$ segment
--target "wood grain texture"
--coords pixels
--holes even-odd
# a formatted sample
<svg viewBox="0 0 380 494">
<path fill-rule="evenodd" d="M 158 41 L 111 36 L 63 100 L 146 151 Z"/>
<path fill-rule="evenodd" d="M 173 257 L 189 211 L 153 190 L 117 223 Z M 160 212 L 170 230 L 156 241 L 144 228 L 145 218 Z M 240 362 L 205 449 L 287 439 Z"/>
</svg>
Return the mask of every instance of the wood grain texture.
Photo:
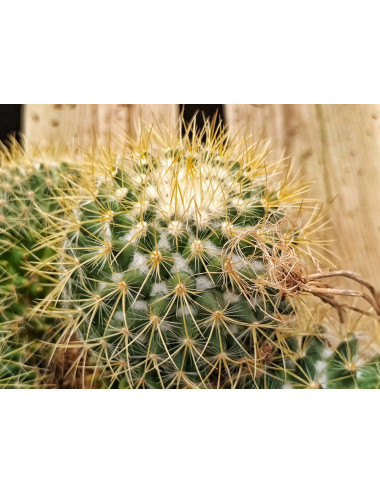
<svg viewBox="0 0 380 494">
<path fill-rule="evenodd" d="M 380 105 L 225 105 L 226 119 L 233 127 L 238 126 L 260 137 L 271 138 L 274 156 L 278 157 L 282 154 L 294 156 L 296 168 L 300 168 L 303 178 L 314 181 L 309 195 L 325 202 L 332 229 L 325 232 L 326 238 L 335 238 L 330 248 L 340 256 L 340 261 L 335 262 L 339 266 L 359 272 L 380 290 L 380 215 L 379 211 L 380 197 Z"/>
<path fill-rule="evenodd" d="M 67 142 L 74 140 L 81 145 L 94 144 L 96 135 L 102 143 L 106 143 L 110 134 L 120 134 L 124 132 L 135 137 L 138 126 L 141 121 L 151 124 L 154 120 L 175 123 L 179 113 L 179 105 L 168 105 L 108 104 L 69 104 L 41 105 L 32 104 L 23 106 L 23 131 L 30 142 L 34 143 L 40 146 L 57 139 Z"/>
</svg>

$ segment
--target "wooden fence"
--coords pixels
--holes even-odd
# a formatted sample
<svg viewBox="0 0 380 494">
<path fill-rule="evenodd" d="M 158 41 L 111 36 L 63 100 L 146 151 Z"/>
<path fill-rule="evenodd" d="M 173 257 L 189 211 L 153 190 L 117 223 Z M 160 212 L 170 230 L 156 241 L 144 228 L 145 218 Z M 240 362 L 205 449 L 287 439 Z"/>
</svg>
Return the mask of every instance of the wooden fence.
<svg viewBox="0 0 380 494">
<path fill-rule="evenodd" d="M 74 139 L 83 146 L 94 142 L 95 135 L 102 142 L 106 142 L 110 133 L 119 134 L 126 132 L 130 135 L 135 136 L 138 127 L 138 123 L 142 120 L 148 123 L 155 121 L 176 122 L 178 118 L 178 105 L 159 105 L 117 104 L 112 105 L 102 104 L 97 105 L 83 104 L 57 104 L 53 105 L 24 105 L 23 112 L 23 130 L 30 141 L 42 145 L 52 139 L 64 139 L 69 141 Z"/>
<path fill-rule="evenodd" d="M 257 135 L 271 138 L 274 156 L 284 153 L 295 157 L 295 166 L 300 168 L 303 178 L 314 181 L 310 192 L 311 196 L 321 199 L 325 202 L 332 229 L 325 234 L 335 240 L 331 247 L 341 258 L 339 266 L 359 272 L 380 289 L 380 105 L 274 105 L 226 105 L 226 119 L 234 126 L 240 126 Z"/>
</svg>

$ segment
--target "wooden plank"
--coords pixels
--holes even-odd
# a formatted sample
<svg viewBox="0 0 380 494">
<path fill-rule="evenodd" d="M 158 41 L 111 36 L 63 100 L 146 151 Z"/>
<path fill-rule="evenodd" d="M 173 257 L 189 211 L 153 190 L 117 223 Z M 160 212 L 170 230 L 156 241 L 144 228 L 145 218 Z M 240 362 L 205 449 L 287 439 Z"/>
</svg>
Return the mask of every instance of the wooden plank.
<svg viewBox="0 0 380 494">
<path fill-rule="evenodd" d="M 30 142 L 41 146 L 53 140 L 60 140 L 66 142 L 74 140 L 81 145 L 85 146 L 95 142 L 95 135 L 102 143 L 106 144 L 110 133 L 119 135 L 125 132 L 134 137 L 141 120 L 151 125 L 154 121 L 175 123 L 179 114 L 179 105 L 163 105 L 116 104 L 112 105 L 102 104 L 97 105 L 73 104 L 37 105 L 36 104 L 24 105 L 23 112 L 23 131 Z"/>
<path fill-rule="evenodd" d="M 323 200 L 326 204 L 328 215 L 331 221 L 332 231 L 325 231 L 326 238 L 335 238 L 331 248 L 342 258 L 335 264 L 359 272 L 380 290 L 380 214 L 378 210 L 380 201 L 380 105 L 226 105 L 225 111 L 227 122 L 259 137 L 271 138 L 274 157 L 278 157 L 283 153 L 294 156 L 296 168 L 300 169 L 303 178 L 314 181 L 309 195 Z"/>
</svg>

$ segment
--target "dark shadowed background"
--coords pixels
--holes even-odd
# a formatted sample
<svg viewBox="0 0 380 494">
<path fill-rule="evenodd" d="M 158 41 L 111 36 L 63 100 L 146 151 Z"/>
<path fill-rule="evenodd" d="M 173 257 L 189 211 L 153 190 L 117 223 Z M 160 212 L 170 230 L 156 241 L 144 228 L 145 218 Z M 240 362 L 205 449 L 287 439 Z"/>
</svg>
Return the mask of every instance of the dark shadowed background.
<svg viewBox="0 0 380 494">
<path fill-rule="evenodd" d="M 22 105 L 12 104 L 0 104 L 0 140 L 3 141 L 10 135 L 14 135 L 19 136 L 19 134 L 22 129 L 22 123 L 21 119 Z M 219 121 L 223 121 L 224 116 L 223 105 L 221 104 L 212 104 L 206 105 L 198 104 L 180 104 L 179 106 L 180 112 L 183 112 L 184 120 L 187 122 L 191 120 L 195 113 L 197 113 L 196 121 L 198 125 L 201 125 L 203 121 L 203 116 L 212 118 L 216 112 L 219 117 Z"/>
</svg>

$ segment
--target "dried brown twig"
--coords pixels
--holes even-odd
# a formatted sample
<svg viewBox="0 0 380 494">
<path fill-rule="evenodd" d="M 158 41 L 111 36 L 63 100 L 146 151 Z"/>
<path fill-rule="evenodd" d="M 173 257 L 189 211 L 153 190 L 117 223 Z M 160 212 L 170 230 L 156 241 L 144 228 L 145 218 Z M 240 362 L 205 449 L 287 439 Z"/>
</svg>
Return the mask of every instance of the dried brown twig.
<svg viewBox="0 0 380 494">
<path fill-rule="evenodd" d="M 358 274 L 347 270 L 323 271 L 308 274 L 308 269 L 297 254 L 294 245 L 282 234 L 277 225 L 276 227 L 264 232 L 263 230 L 251 229 L 244 231 L 229 241 L 224 250 L 229 277 L 233 276 L 234 281 L 246 295 L 252 295 L 267 286 L 278 290 L 279 296 L 293 296 L 303 293 L 310 293 L 337 310 L 341 321 L 343 321 L 344 310 L 351 310 L 362 314 L 380 319 L 380 297 L 373 286 Z M 367 291 L 333 287 L 320 280 L 333 277 L 349 279 L 357 283 Z M 252 266 L 253 261 L 261 260 L 265 268 L 265 274 L 252 279 L 240 275 L 242 266 Z M 336 300 L 337 296 L 346 296 L 365 300 L 373 312 Z M 248 257 L 244 255 L 241 247 L 244 240 L 245 246 L 252 238 L 251 244 L 254 248 L 254 253 Z M 318 263 L 312 263 L 320 269 Z"/>
</svg>

